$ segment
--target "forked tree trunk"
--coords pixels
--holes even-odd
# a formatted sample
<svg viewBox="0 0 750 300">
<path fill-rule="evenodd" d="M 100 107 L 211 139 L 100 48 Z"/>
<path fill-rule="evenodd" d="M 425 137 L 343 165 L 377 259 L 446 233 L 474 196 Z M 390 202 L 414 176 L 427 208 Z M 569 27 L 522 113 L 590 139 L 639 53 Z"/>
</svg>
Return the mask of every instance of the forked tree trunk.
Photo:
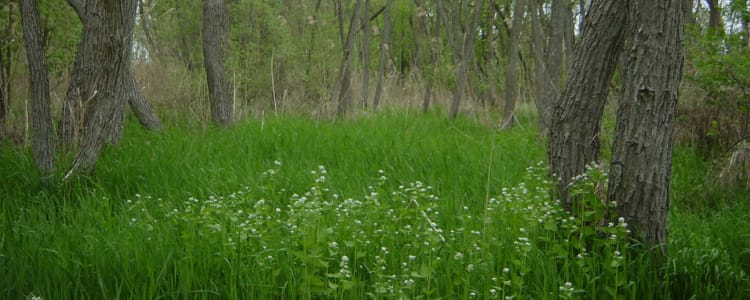
<svg viewBox="0 0 750 300">
<path fill-rule="evenodd" d="M 669 205 L 669 193 L 673 136 L 677 101 L 682 73 L 683 53 L 683 0 L 637 0 L 632 3 L 628 42 L 623 73 L 622 92 L 619 102 L 609 181 L 609 200 L 617 203 L 617 214 L 627 220 L 636 235 L 651 245 L 660 246 L 662 254 L 666 254 L 667 234 L 667 216 Z"/>
<path fill-rule="evenodd" d="M 43 48 L 41 24 L 37 0 L 20 0 L 23 33 L 28 61 L 30 80 L 30 88 L 32 112 L 32 146 L 34 159 L 43 184 L 49 184 L 55 169 L 54 152 L 54 132 L 50 103 L 48 70 Z"/>
<path fill-rule="evenodd" d="M 568 194 L 569 185 L 573 177 L 583 173 L 587 164 L 599 162 L 600 142 L 599 136 L 601 120 L 610 82 L 617 64 L 617 58 L 623 43 L 627 16 L 627 1 L 593 1 L 583 27 L 583 33 L 575 51 L 567 84 L 555 106 L 551 122 L 549 141 L 549 158 L 551 177 L 557 181 L 560 195 L 565 207 L 569 210 L 573 204 Z"/>
<path fill-rule="evenodd" d="M 224 49 L 226 45 L 229 26 L 229 14 L 224 0 L 204 0 L 202 37 L 205 69 L 209 92 L 209 98 L 211 110 L 212 121 L 217 124 L 223 126 L 231 125 L 234 121 L 232 100 L 229 96 L 228 91 L 229 87 L 226 78 L 224 62 Z"/>
<path fill-rule="evenodd" d="M 95 14 L 101 17 L 101 27 L 92 30 L 91 37 L 96 44 L 91 56 L 93 69 L 90 78 L 96 78 L 91 90 L 96 91 L 85 105 L 84 127 L 81 145 L 71 167 L 64 177 L 67 182 L 76 173 L 90 173 L 98 160 L 100 152 L 105 143 L 113 141 L 114 137 L 120 136 L 123 128 L 126 100 L 123 96 L 126 92 L 132 48 L 132 40 L 137 0 L 103 0 L 99 1 L 89 1 L 86 6 L 86 19 L 93 18 Z"/>
<path fill-rule="evenodd" d="M 517 97 L 518 62 L 519 58 L 518 47 L 522 24 L 525 5 L 523 0 L 517 0 L 514 4 L 512 20 L 509 37 L 508 60 L 508 64 L 506 72 L 506 77 L 505 96 L 503 110 L 503 119 L 501 123 L 501 129 L 507 129 L 512 127 L 515 122 L 515 108 Z"/>
<path fill-rule="evenodd" d="M 387 0 L 384 12 L 384 25 L 379 48 L 379 56 L 377 80 L 373 102 L 373 109 L 377 109 L 381 101 L 383 86 L 383 80 L 385 76 L 386 62 L 388 56 L 387 54 L 390 50 L 390 45 L 391 17 L 391 12 L 392 0 Z"/>
<path fill-rule="evenodd" d="M 69 147 L 78 143 L 79 135 L 83 125 L 83 117 L 85 105 L 94 97 L 96 91 L 92 85 L 95 80 L 92 76 L 95 68 L 93 54 L 99 43 L 92 37 L 92 32 L 102 27 L 102 13 L 86 13 L 86 2 L 92 0 L 68 0 L 69 5 L 74 9 L 83 25 L 83 28 L 76 55 L 74 59 L 73 69 L 63 104 L 61 117 L 58 123 L 58 140 L 64 146 Z M 128 98 L 128 103 L 133 112 L 139 120 L 141 125 L 150 130 L 158 130 L 162 128 L 161 120 L 141 92 L 138 84 L 133 79 L 133 83 L 127 86 L 122 97 Z M 118 143 L 121 134 L 117 133 L 110 138 L 110 143 Z M 128 77 L 133 78 L 132 70 L 128 61 Z"/>
</svg>

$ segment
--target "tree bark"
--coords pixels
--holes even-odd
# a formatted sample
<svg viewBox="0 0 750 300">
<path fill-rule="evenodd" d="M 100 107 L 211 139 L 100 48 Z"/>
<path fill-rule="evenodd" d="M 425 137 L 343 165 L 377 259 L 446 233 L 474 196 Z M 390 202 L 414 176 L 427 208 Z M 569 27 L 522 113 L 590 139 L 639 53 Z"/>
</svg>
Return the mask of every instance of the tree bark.
<svg viewBox="0 0 750 300">
<path fill-rule="evenodd" d="M 345 41 L 343 45 L 343 53 L 339 76 L 336 85 L 337 89 L 334 90 L 334 94 L 332 95 L 338 104 L 338 116 L 343 118 L 346 114 L 351 101 L 351 62 L 352 64 L 351 54 L 356 34 L 359 28 L 358 22 L 360 19 L 360 15 L 362 4 L 362 0 L 357 0 L 355 3 Z M 343 27 L 343 22 L 340 26 Z"/>
<path fill-rule="evenodd" d="M 92 84 L 92 95 L 85 105 L 84 125 L 82 141 L 73 163 L 63 179 L 68 180 L 75 174 L 82 173 L 90 173 L 98 160 L 100 152 L 104 144 L 113 142 L 115 138 L 120 136 L 123 129 L 126 100 L 123 96 L 126 92 L 128 75 L 130 71 L 130 63 L 132 48 L 132 40 L 137 2 L 133 0 L 104 0 L 100 1 L 89 1 L 86 6 L 86 20 L 93 19 L 97 15 L 102 19 L 101 27 L 93 29 L 90 33 L 97 46 L 93 50 L 91 57 L 92 73 L 89 78 L 96 79 Z"/>
<path fill-rule="evenodd" d="M 615 69 L 624 38 L 625 26 L 627 19 L 627 1 L 594 1 L 585 20 L 582 37 L 576 47 L 567 84 L 555 106 L 550 125 L 549 150 L 549 158 L 551 177 L 557 181 L 559 194 L 566 209 L 572 208 L 572 202 L 568 194 L 568 187 L 573 177 L 583 173 L 587 164 L 599 162 L 600 142 L 599 138 L 601 119 L 608 92 L 609 84 Z"/>
<path fill-rule="evenodd" d="M 93 35 L 95 31 L 102 27 L 102 12 L 86 12 L 99 6 L 90 5 L 90 8 L 84 8 L 85 3 L 75 0 L 68 0 L 69 5 L 75 10 L 83 27 L 68 86 L 65 97 L 63 101 L 61 117 L 58 123 L 58 138 L 61 145 L 68 147 L 75 145 L 79 142 L 79 136 L 83 126 L 84 108 L 95 95 L 96 91 L 93 85 L 96 78 L 91 76 L 97 67 L 94 63 L 94 52 L 98 46 L 98 42 Z M 132 79 L 133 83 L 126 82 L 126 89 L 121 97 L 126 97 L 133 112 L 145 128 L 149 130 L 158 130 L 162 128 L 161 121 L 142 93 L 138 84 Z M 108 143 L 117 143 L 121 135 L 121 131 L 110 137 Z M 128 77 L 133 78 L 132 70 L 128 61 Z"/>
<path fill-rule="evenodd" d="M 212 119 L 214 123 L 223 126 L 231 125 L 234 121 L 232 101 L 229 96 L 224 63 L 224 49 L 226 45 L 229 28 L 229 14 L 224 0 L 204 0 L 203 13 L 204 20 L 202 34 L 205 68 L 209 91 L 209 96 Z"/>
<path fill-rule="evenodd" d="M 517 94 L 518 62 L 519 58 L 518 47 L 520 37 L 520 33 L 522 29 L 524 9 L 525 7 L 524 0 L 517 0 L 514 5 L 512 20 L 509 37 L 508 58 L 508 64 L 506 72 L 506 80 L 505 95 L 503 113 L 503 119 L 501 123 L 501 129 L 509 129 L 515 124 L 515 116 L 514 112 L 517 99 Z"/>
<path fill-rule="evenodd" d="M 50 106 L 49 79 L 46 59 L 44 54 L 41 24 L 37 0 L 20 0 L 23 33 L 28 61 L 30 80 L 30 88 L 32 112 L 32 149 L 37 168 L 41 175 L 42 184 L 49 184 L 52 180 L 55 169 L 54 131 Z"/>
<path fill-rule="evenodd" d="M 384 26 L 379 48 L 380 54 L 379 52 L 378 72 L 376 86 L 373 101 L 373 109 L 377 109 L 381 101 L 383 86 L 383 80 L 385 76 L 386 61 L 388 57 L 387 53 L 390 51 L 390 47 L 391 15 L 392 0 L 387 0 L 384 12 Z"/>
<path fill-rule="evenodd" d="M 617 213 L 631 224 L 634 233 L 651 245 L 661 246 L 662 254 L 666 254 L 667 234 L 667 216 L 669 205 L 669 193 L 673 137 L 677 100 L 682 73 L 684 0 L 668 0 L 662 1 L 636 0 L 631 8 L 628 44 L 625 58 L 621 96 L 619 102 L 609 181 L 609 200 L 617 203 Z"/>
</svg>

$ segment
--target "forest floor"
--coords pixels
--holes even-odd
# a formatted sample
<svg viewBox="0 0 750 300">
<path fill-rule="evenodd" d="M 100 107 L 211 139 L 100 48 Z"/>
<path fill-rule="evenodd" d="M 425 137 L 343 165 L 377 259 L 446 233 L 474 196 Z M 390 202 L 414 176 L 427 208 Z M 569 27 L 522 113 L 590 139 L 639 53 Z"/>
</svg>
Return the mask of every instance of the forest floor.
<svg viewBox="0 0 750 300">
<path fill-rule="evenodd" d="M 344 121 L 326 121 L 281 117 L 242 122 L 225 130 L 188 123 L 171 126 L 160 132 L 143 131 L 131 120 L 121 144 L 107 148 L 91 177 L 40 189 L 30 150 L 0 144 L 0 285 L 0 299 L 122 299 L 192 298 L 267 299 L 394 299 L 439 298 L 450 299 L 735 299 L 750 298 L 750 196 L 743 191 L 720 188 L 714 184 L 714 163 L 689 147 L 675 149 L 667 261 L 656 260 L 627 236 L 627 219 L 598 224 L 606 209 L 595 203 L 606 174 L 594 167 L 574 187 L 592 209 L 568 215 L 549 193 L 544 141 L 538 141 L 533 121 L 521 116 L 519 127 L 501 132 L 475 121 L 461 118 L 452 122 L 438 113 L 390 112 Z"/>
</svg>

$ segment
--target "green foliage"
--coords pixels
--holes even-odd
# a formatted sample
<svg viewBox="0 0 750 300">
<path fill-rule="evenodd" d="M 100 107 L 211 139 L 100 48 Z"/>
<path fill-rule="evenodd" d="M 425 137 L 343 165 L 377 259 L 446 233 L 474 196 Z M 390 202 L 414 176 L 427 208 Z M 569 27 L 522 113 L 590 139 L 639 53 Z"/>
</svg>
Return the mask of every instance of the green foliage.
<svg viewBox="0 0 750 300">
<path fill-rule="evenodd" d="M 360 299 L 370 298 L 599 299 L 688 297 L 715 298 L 724 295 L 747 297 L 748 246 L 746 229 L 747 207 L 717 212 L 710 217 L 698 216 L 685 209 L 672 214 L 669 266 L 638 255 L 627 237 L 626 220 L 613 220 L 613 225 L 598 222 L 612 212 L 598 200 L 599 186 L 606 182 L 606 174 L 594 166 L 578 179 L 572 189 L 583 199 L 578 210 L 568 213 L 550 196 L 546 165 L 537 162 L 544 156 L 533 126 L 497 133 L 465 118 L 452 122 L 431 113 L 425 116 L 404 112 L 334 123 L 287 118 L 275 118 L 242 123 L 228 130 L 180 125 L 156 134 L 138 129 L 128 130 L 121 146 L 106 151 L 93 178 L 50 190 L 38 190 L 30 153 L 3 144 L 0 148 L 0 194 L 0 265 L 12 275 L 0 278 L 0 297 L 15 299 L 36 296 L 46 299 L 71 298 L 175 298 L 288 299 L 311 298 Z M 675 169 L 676 188 L 690 185 L 681 183 L 687 170 Z M 677 202 L 693 194 L 681 188 L 674 193 Z M 677 156 L 676 165 L 685 164 L 686 156 Z"/>
</svg>

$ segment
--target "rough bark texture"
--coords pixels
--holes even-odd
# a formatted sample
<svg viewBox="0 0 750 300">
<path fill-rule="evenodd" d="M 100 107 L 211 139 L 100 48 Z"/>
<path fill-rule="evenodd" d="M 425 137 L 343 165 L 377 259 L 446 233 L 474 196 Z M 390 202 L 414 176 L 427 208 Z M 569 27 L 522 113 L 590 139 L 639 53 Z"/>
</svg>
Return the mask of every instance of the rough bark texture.
<svg viewBox="0 0 750 300">
<path fill-rule="evenodd" d="M 390 44 L 391 18 L 391 12 L 392 0 L 387 0 L 384 12 L 384 26 L 380 44 L 380 50 L 378 66 L 378 72 L 375 92 L 373 100 L 373 109 L 377 109 L 381 101 L 383 86 L 383 80 L 385 76 L 385 71 L 387 56 L 387 54 L 390 50 L 389 42 Z"/>
<path fill-rule="evenodd" d="M 83 135 L 80 148 L 70 169 L 65 176 L 65 180 L 69 180 L 76 173 L 90 173 L 98 160 L 100 152 L 105 143 L 113 142 L 115 138 L 120 136 L 123 128 L 126 100 L 123 96 L 128 85 L 126 81 L 130 72 L 130 63 L 132 48 L 132 40 L 137 0 L 102 0 L 100 1 L 89 1 L 86 6 L 86 21 L 98 14 L 102 21 L 100 27 L 92 30 L 91 35 L 97 45 L 94 49 L 91 56 L 93 69 L 91 74 L 93 90 L 97 91 L 85 105 L 85 109 Z"/>
<path fill-rule="evenodd" d="M 223 54 L 227 39 L 229 27 L 229 15 L 227 7 L 224 0 L 204 0 L 203 11 L 203 15 L 204 21 L 202 31 L 202 37 L 204 57 L 204 62 L 208 86 L 212 120 L 216 124 L 224 126 L 230 125 L 234 122 L 233 115 L 233 105 L 228 93 L 228 85 L 226 78 Z"/>
<path fill-rule="evenodd" d="M 508 62 L 506 73 L 506 77 L 505 96 L 503 110 L 503 119 L 501 123 L 501 129 L 507 129 L 512 127 L 515 122 L 515 108 L 517 97 L 518 62 L 519 58 L 518 49 L 525 5 L 523 0 L 517 0 L 514 5 L 513 12 L 512 23 L 509 35 Z"/>
<path fill-rule="evenodd" d="M 338 105 L 338 114 L 341 118 L 346 115 L 349 106 L 351 102 L 351 62 L 352 64 L 351 52 L 354 44 L 354 40 L 359 27 L 360 13 L 362 5 L 362 0 L 357 0 L 352 14 L 349 28 L 343 46 L 343 54 L 339 77 L 333 94 L 336 98 Z M 343 28 L 343 22 L 339 26 Z"/>
<path fill-rule="evenodd" d="M 576 48 L 567 84 L 555 106 L 551 123 L 549 143 L 549 159 L 551 176 L 558 182 L 558 190 L 566 208 L 570 209 L 572 204 L 567 192 L 569 183 L 573 177 L 583 173 L 586 165 L 599 160 L 600 144 L 599 138 L 601 119 L 608 92 L 609 83 L 612 77 L 622 45 L 627 17 L 627 1 L 594 1 L 583 25 L 583 34 Z"/>
<path fill-rule="evenodd" d="M 631 6 L 628 46 L 625 55 L 622 89 L 617 116 L 616 137 L 613 145 L 609 187 L 609 200 L 617 202 L 617 213 L 633 227 L 633 231 L 651 245 L 659 245 L 666 254 L 667 230 L 667 215 L 669 204 L 669 189 L 671 174 L 671 160 L 676 107 L 682 72 L 683 54 L 682 49 L 683 35 L 684 0 L 636 0 Z"/>
<path fill-rule="evenodd" d="M 30 80 L 30 87 L 32 114 L 32 146 L 33 154 L 37 168 L 41 175 L 42 183 L 48 183 L 55 170 L 54 155 L 54 131 L 50 106 L 49 81 L 47 65 L 43 47 L 42 32 L 37 0 L 21 0 L 21 9 L 23 33 L 28 61 Z"/>
<path fill-rule="evenodd" d="M 74 66 L 71 75 L 65 98 L 63 102 L 61 118 L 58 124 L 58 137 L 61 144 L 69 147 L 78 143 L 79 136 L 83 126 L 84 108 L 95 95 L 96 91 L 94 85 L 96 78 L 92 76 L 98 66 L 94 65 L 95 59 L 92 55 L 99 44 L 92 33 L 102 27 L 103 13 L 91 12 L 87 13 L 87 10 L 101 8 L 97 5 L 91 5 L 84 7 L 84 3 L 77 0 L 68 0 L 69 5 L 75 10 L 84 27 L 74 61 Z M 162 128 L 161 121 L 140 90 L 139 85 L 135 81 L 128 61 L 128 76 L 132 79 L 125 81 L 126 87 L 121 96 L 127 98 L 133 112 L 145 128 L 151 130 L 157 130 Z M 109 143 L 117 143 L 122 135 L 120 131 L 109 137 Z"/>
</svg>

